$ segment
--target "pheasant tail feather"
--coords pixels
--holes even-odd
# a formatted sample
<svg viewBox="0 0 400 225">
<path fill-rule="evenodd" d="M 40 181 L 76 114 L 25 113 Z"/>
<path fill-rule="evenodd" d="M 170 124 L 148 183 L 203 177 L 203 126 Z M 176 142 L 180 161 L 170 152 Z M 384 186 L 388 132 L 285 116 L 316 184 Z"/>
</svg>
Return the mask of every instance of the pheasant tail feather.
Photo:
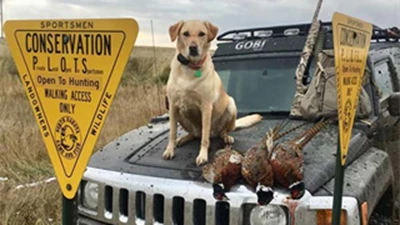
<svg viewBox="0 0 400 225">
<path fill-rule="evenodd" d="M 334 120 L 334 117 L 332 117 L 324 121 L 324 118 L 315 125 L 309 129 L 307 130 L 297 138 L 294 141 L 298 148 L 301 149 L 306 145 L 307 145 L 310 140 L 316 135 L 331 122 Z"/>
<path fill-rule="evenodd" d="M 276 135 L 275 137 L 274 135 L 274 140 L 276 140 L 292 132 L 293 131 L 294 131 L 307 124 L 306 122 L 304 123 L 303 123 L 292 128 L 286 131 Z"/>
</svg>

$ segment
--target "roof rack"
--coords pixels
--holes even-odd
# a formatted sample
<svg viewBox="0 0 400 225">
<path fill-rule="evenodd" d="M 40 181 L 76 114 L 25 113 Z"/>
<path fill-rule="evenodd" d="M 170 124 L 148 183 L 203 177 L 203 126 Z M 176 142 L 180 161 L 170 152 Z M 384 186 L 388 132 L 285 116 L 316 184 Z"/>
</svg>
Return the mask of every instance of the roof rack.
<svg viewBox="0 0 400 225">
<path fill-rule="evenodd" d="M 262 27 L 245 29 L 233 30 L 228 31 L 223 33 L 217 37 L 217 41 L 229 41 L 233 42 L 243 40 L 252 40 L 256 39 L 269 38 L 291 36 L 306 36 L 310 29 L 312 23 L 305 23 L 301 24 L 297 24 L 280 26 Z M 386 42 L 396 42 L 400 40 L 400 31 L 398 27 L 394 27 L 387 29 L 383 29 L 373 24 L 373 33 L 371 39 L 377 42 L 381 42 L 383 40 Z M 320 20 L 322 30 L 323 29 L 328 33 L 332 33 L 332 22 L 321 22 Z"/>
<path fill-rule="evenodd" d="M 400 29 L 396 27 L 386 28 L 388 29 L 383 29 L 378 27 L 374 27 L 373 32 L 372 38 L 371 39 L 377 42 L 399 42 L 400 40 Z"/>
<path fill-rule="evenodd" d="M 262 27 L 246 29 L 233 30 L 223 33 L 217 37 L 217 41 L 235 41 L 243 39 L 259 39 L 267 37 L 282 37 L 288 35 L 294 35 L 303 36 L 307 35 L 311 26 L 311 23 L 304 23 L 300 24 L 297 24 L 280 26 Z M 331 22 L 321 22 L 321 25 L 327 29 L 331 29 Z M 265 36 L 255 34 L 258 33 L 264 33 Z M 229 37 L 231 35 L 234 37 Z"/>
</svg>

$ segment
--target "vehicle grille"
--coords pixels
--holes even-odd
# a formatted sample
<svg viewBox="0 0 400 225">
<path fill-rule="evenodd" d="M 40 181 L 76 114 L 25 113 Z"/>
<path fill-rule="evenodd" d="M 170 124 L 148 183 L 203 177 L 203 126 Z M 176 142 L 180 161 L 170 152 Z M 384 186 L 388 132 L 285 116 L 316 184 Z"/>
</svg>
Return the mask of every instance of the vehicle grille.
<svg viewBox="0 0 400 225">
<path fill-rule="evenodd" d="M 241 224 L 239 220 L 240 216 L 240 208 L 230 207 L 229 202 L 216 202 L 212 199 L 206 199 L 198 198 L 191 201 L 186 201 L 184 196 L 165 196 L 161 193 L 153 193 L 149 194 L 142 190 L 131 190 L 99 184 L 99 205 L 96 216 L 92 215 L 91 217 L 102 221 L 106 223 L 117 224 L 163 224 L 167 225 L 171 224 L 178 225 L 237 225 Z"/>
</svg>

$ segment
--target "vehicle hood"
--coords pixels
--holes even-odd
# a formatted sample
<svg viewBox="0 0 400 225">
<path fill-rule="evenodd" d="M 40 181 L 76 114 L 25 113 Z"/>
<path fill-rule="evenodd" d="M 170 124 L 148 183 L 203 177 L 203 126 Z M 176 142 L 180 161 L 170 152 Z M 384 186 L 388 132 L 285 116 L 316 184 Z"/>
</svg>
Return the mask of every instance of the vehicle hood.
<svg viewBox="0 0 400 225">
<path fill-rule="evenodd" d="M 198 181 L 204 180 L 201 176 L 201 167 L 196 167 L 195 160 L 200 148 L 200 140 L 194 140 L 176 149 L 175 157 L 171 160 L 163 160 L 162 154 L 168 143 L 168 121 L 164 120 L 156 123 L 141 127 L 126 134 L 117 139 L 95 153 L 91 158 L 88 165 L 90 167 L 98 168 L 126 173 L 174 179 L 182 179 Z M 318 133 L 303 149 L 304 155 L 304 180 L 307 190 L 312 193 L 327 182 L 334 176 L 336 157 L 338 128 L 336 124 L 331 124 Z M 260 141 L 267 131 L 282 121 L 282 119 L 271 118 L 273 119 L 265 119 L 259 123 L 249 128 L 238 130 L 231 133 L 235 140 L 234 149 L 243 153 L 253 145 Z M 369 148 L 369 143 L 364 131 L 354 126 L 346 163 L 348 164 L 358 157 Z M 219 138 L 212 138 L 210 142 L 209 161 L 211 161 L 216 150 L 223 147 L 223 141 Z M 278 140 L 280 142 L 289 140 L 299 135 L 306 130 L 315 124 L 310 122 L 302 127 Z M 305 122 L 301 120 L 291 120 L 284 130 L 286 130 Z M 180 127 L 178 130 L 178 136 L 186 134 Z"/>
</svg>

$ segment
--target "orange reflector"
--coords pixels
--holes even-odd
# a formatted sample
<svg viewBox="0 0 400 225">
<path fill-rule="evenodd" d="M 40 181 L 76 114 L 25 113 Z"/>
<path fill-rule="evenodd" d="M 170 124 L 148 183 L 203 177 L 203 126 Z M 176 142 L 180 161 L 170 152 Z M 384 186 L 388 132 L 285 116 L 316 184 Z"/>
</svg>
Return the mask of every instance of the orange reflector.
<svg viewBox="0 0 400 225">
<path fill-rule="evenodd" d="M 363 225 L 367 225 L 368 223 L 368 206 L 367 202 L 364 202 L 361 206 L 362 223 Z"/>
<path fill-rule="evenodd" d="M 332 223 L 332 216 L 333 214 L 331 209 L 328 209 L 324 210 L 317 210 L 317 225 L 331 225 Z M 345 210 L 342 210 L 341 213 L 341 218 L 340 225 L 346 225 L 347 216 Z"/>
</svg>

